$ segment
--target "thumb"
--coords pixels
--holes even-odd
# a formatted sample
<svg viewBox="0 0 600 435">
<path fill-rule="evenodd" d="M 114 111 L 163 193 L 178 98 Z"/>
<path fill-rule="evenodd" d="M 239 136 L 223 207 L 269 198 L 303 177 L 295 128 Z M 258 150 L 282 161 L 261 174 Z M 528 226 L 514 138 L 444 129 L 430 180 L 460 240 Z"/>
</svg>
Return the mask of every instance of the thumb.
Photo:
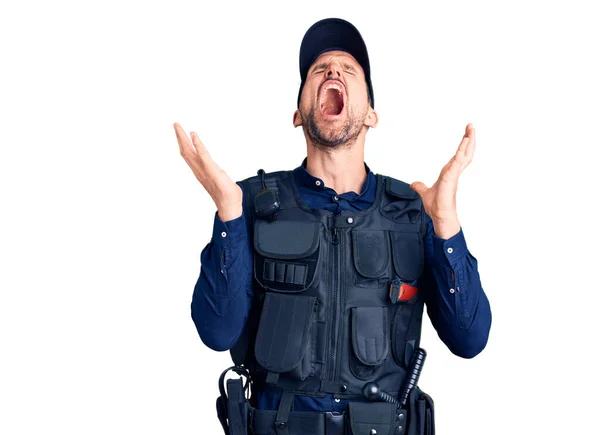
<svg viewBox="0 0 600 435">
<path fill-rule="evenodd" d="M 419 181 L 418 181 L 410 184 L 410 188 L 417 192 L 420 195 L 424 194 L 428 189 L 426 185 L 423 183 Z"/>
</svg>

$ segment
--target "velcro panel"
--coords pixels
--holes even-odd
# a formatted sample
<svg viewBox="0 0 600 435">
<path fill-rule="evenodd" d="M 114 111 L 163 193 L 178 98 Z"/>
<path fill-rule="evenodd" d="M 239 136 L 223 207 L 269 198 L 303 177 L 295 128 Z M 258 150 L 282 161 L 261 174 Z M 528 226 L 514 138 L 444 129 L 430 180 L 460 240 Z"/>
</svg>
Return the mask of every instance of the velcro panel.
<svg viewBox="0 0 600 435">
<path fill-rule="evenodd" d="M 316 300 L 316 296 L 304 296 L 266 292 L 256 339 L 255 354 L 257 361 L 267 370 L 278 373 L 289 372 L 299 365 L 306 351 Z"/>
<path fill-rule="evenodd" d="M 387 309 L 386 307 L 356 307 L 352 309 L 352 341 L 354 352 L 359 361 L 365 365 L 376 366 L 380 364 L 386 359 L 389 348 L 389 340 L 388 333 L 389 327 Z"/>
</svg>

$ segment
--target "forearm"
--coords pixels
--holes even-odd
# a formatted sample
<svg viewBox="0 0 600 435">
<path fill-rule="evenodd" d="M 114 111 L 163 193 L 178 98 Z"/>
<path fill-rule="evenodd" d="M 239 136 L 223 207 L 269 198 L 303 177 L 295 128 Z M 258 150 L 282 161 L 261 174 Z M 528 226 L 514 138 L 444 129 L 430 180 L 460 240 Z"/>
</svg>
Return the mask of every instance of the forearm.
<svg viewBox="0 0 600 435">
<path fill-rule="evenodd" d="M 453 353 L 464 358 L 472 358 L 481 352 L 486 346 L 491 325 L 491 311 L 489 301 L 482 287 L 477 267 L 477 260 L 468 251 L 462 230 L 449 239 L 442 239 L 434 235 L 431 228 L 426 249 L 426 266 L 421 285 L 426 289 L 426 300 L 428 314 L 440 338 Z"/>
<path fill-rule="evenodd" d="M 214 223 L 213 236 L 210 242 L 203 250 L 201 254 L 201 268 L 200 275 L 195 286 L 191 306 L 192 319 L 203 342 L 212 349 L 219 351 L 228 350 L 235 344 L 243 329 L 247 319 L 252 297 L 252 257 L 244 215 L 227 222 L 222 222 L 216 214 Z"/>
</svg>

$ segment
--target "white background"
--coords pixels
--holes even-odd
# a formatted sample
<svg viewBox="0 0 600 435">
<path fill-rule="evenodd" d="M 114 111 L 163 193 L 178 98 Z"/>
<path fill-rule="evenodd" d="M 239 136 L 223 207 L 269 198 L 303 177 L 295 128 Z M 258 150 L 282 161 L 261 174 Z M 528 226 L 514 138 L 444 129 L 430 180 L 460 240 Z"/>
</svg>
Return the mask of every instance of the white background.
<svg viewBox="0 0 600 435">
<path fill-rule="evenodd" d="M 179 154 L 172 123 L 197 131 L 214 158 L 235 181 L 254 175 L 259 167 L 269 171 L 295 168 L 307 153 L 302 130 L 291 128 L 299 83 L 298 52 L 303 33 L 314 21 L 331 16 L 343 17 L 358 26 L 369 48 L 379 127 L 368 132 L 365 160 L 373 171 L 431 185 L 460 142 L 467 122 L 475 124 L 478 151 L 459 181 L 458 211 L 470 251 L 478 260 L 481 279 L 492 306 L 493 324 L 487 348 L 473 360 L 456 357 L 443 345 L 425 316 L 422 345 L 429 353 L 420 386 L 435 399 L 438 434 L 591 433 L 598 402 L 598 269 L 597 160 L 592 158 L 600 144 L 599 25 L 593 2 L 470 1 L 436 2 L 298 2 L 290 3 L 173 1 L 29 2 L 5 1 L 0 8 L 0 426 L 1 434 L 217 434 L 221 430 L 214 409 L 219 373 L 230 364 L 229 353 L 211 351 L 201 343 L 189 314 L 191 297 L 200 269 L 199 254 L 210 238 L 215 207 Z"/>
</svg>

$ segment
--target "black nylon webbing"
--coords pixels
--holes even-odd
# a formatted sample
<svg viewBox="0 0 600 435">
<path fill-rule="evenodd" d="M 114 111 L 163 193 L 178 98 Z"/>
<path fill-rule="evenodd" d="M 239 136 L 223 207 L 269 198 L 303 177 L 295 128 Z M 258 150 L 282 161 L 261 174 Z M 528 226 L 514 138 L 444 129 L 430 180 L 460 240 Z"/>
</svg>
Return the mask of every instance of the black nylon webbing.
<svg viewBox="0 0 600 435">
<path fill-rule="evenodd" d="M 281 397 L 280 403 L 278 409 L 275 421 L 275 427 L 277 435 L 289 435 L 289 430 L 288 421 L 292 406 L 293 405 L 294 395 L 291 391 L 284 391 Z"/>
<path fill-rule="evenodd" d="M 246 409 L 243 405 L 245 401 L 244 388 L 242 378 L 237 379 L 231 379 L 227 380 L 228 410 L 229 435 L 247 435 L 247 420 Z"/>
</svg>

